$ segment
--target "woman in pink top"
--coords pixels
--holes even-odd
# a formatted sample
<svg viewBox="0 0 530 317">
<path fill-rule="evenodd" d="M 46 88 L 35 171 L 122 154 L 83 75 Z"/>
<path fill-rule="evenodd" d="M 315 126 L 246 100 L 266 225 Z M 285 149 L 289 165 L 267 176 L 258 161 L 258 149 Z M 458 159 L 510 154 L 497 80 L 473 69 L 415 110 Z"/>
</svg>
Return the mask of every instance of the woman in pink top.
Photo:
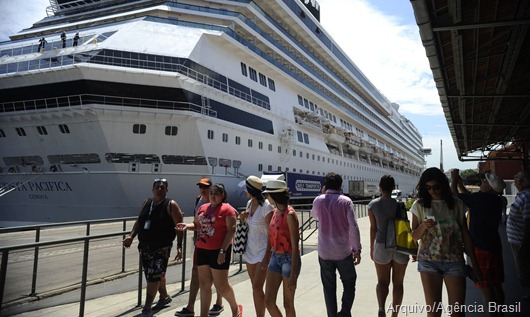
<svg viewBox="0 0 530 317">
<path fill-rule="evenodd" d="M 234 208 L 226 202 L 226 191 L 223 184 L 215 184 L 209 190 L 209 197 L 210 203 L 204 204 L 200 207 L 194 219 L 193 223 L 181 223 L 177 224 L 177 229 L 182 231 L 187 229 L 198 231 L 196 243 L 197 264 L 200 288 L 200 297 L 201 307 L 200 316 L 205 317 L 209 316 L 209 308 L 211 303 L 212 291 L 212 284 L 214 284 L 218 292 L 229 302 L 233 317 L 242 317 L 242 305 L 238 305 L 232 288 L 228 281 L 228 272 L 230 265 L 232 242 L 235 230 L 236 222 L 236 214 Z"/>
<path fill-rule="evenodd" d="M 292 317 L 296 316 L 294 301 L 294 297 L 301 266 L 301 261 L 299 249 L 299 222 L 295 210 L 289 204 L 288 189 L 285 182 L 280 180 L 272 180 L 267 183 L 266 190 L 263 192 L 275 207 L 269 228 L 270 240 L 270 250 L 271 255 L 266 278 L 265 301 L 266 307 L 271 317 L 279 317 L 283 316 L 279 308 L 276 304 L 277 296 L 280 285 L 283 283 L 283 303 L 287 317 Z"/>
</svg>

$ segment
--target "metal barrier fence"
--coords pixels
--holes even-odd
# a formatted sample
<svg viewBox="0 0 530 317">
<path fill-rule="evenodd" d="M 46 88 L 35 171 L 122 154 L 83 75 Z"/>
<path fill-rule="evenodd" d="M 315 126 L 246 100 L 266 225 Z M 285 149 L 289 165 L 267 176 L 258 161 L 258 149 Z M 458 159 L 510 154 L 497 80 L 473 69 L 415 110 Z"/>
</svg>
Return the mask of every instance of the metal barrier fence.
<svg viewBox="0 0 530 317">
<path fill-rule="evenodd" d="M 142 306 L 143 279 L 140 260 L 137 252 L 127 254 L 121 243 L 132 227 L 137 217 L 119 218 L 28 226 L 7 228 L 0 228 L 0 253 L 2 257 L 0 271 L 0 316 L 4 309 L 24 302 L 44 298 L 48 292 L 51 296 L 65 291 L 80 290 L 79 309 L 79 316 L 84 316 L 85 303 L 87 286 L 100 283 L 111 276 L 115 278 L 139 273 L 138 278 L 138 306 Z M 61 275 L 61 268 L 49 263 L 39 263 L 40 260 L 58 257 L 57 261 L 64 263 L 70 269 L 76 266 L 76 255 L 82 252 L 82 260 L 79 264 L 81 276 L 75 281 L 70 280 L 62 284 L 58 277 L 52 280 L 58 284 L 37 289 L 40 269 L 58 270 L 55 275 Z M 120 248 L 120 265 L 118 271 L 95 272 L 95 276 L 89 276 L 89 257 L 91 249 L 94 253 L 104 248 L 114 249 Z M 301 254 L 305 254 L 304 243 L 318 230 L 318 225 L 315 219 L 310 216 L 311 204 L 292 204 L 300 218 L 300 236 Z M 21 272 L 11 271 L 12 276 L 8 275 L 9 262 L 10 256 L 15 256 L 15 261 L 11 264 L 20 264 L 23 258 L 27 262 L 32 262 L 31 267 L 31 286 L 28 285 L 29 295 L 23 289 L 27 286 L 20 282 L 28 276 Z M 68 230 L 74 228 L 76 233 L 66 233 L 78 236 L 42 241 L 44 233 L 51 237 L 63 236 L 53 229 Z M 193 234 L 186 231 L 183 238 L 183 259 L 189 258 L 188 254 L 192 247 L 192 239 L 189 239 L 188 234 Z M 104 234 L 93 234 L 94 229 L 99 225 L 116 225 L 121 223 L 121 231 L 106 232 L 108 227 L 103 227 Z M 35 235 L 31 242 L 14 245 L 5 245 L 23 234 L 27 242 L 31 238 L 30 231 L 34 231 Z M 179 263 L 183 266 L 180 274 L 181 292 L 185 291 L 186 271 L 186 260 Z M 367 208 L 365 204 L 356 204 L 356 213 L 358 218 L 365 217 L 367 213 Z M 239 272 L 243 271 L 242 256 L 234 256 L 231 263 L 239 265 Z M 110 256 L 103 255 L 106 270 L 108 266 L 107 263 L 115 262 L 112 256 L 117 252 L 109 252 Z M 17 293 L 6 293 L 6 285 L 18 284 L 18 290 L 8 290 Z M 52 256 L 43 256 L 41 253 L 44 248 L 55 248 L 48 252 Z M 60 257 L 65 249 L 73 250 L 69 256 Z M 81 243 L 83 247 L 78 250 L 71 246 L 77 243 Z M 83 231 L 85 235 L 79 236 Z M 116 237 L 120 239 L 109 240 Z"/>
</svg>

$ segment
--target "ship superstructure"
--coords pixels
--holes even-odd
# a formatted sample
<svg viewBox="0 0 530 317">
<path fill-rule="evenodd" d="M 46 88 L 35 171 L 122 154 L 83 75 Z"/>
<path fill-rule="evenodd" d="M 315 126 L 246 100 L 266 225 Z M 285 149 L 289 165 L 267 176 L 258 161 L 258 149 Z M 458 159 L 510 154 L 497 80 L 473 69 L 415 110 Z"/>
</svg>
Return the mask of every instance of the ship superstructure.
<svg viewBox="0 0 530 317">
<path fill-rule="evenodd" d="M 322 176 L 331 171 L 343 174 L 346 193 L 349 179 L 377 182 L 383 174 L 392 174 L 404 194 L 413 191 L 425 163 L 421 135 L 411 122 L 399 113 L 399 106 L 388 101 L 346 55 L 319 24 L 319 4 L 314 1 L 282 0 L 252 1 L 125 1 L 115 0 L 67 1 L 51 0 L 47 18 L 11 37 L 11 41 L 0 43 L 0 184 L 0 225 L 117 217 L 135 215 L 154 178 L 163 177 L 169 180 L 170 196 L 177 200 L 187 215 L 191 215 L 198 178 L 209 177 L 216 183 L 224 183 L 229 190 L 229 201 L 237 206 L 246 199 L 237 185 L 248 175 L 260 175 L 264 172 L 284 171 Z"/>
</svg>

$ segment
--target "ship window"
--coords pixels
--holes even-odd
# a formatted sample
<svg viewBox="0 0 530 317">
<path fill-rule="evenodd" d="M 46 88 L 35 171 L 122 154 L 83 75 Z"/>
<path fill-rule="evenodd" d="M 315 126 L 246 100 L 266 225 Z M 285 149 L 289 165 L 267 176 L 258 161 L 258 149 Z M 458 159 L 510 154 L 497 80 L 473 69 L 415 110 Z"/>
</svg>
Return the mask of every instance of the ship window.
<svg viewBox="0 0 530 317">
<path fill-rule="evenodd" d="M 134 124 L 133 127 L 133 133 L 138 134 L 145 134 L 146 132 L 146 125 L 144 124 Z"/>
<path fill-rule="evenodd" d="M 88 153 L 86 154 L 70 154 L 48 155 L 47 157 L 50 164 L 97 164 L 101 162 L 99 155 L 96 153 Z"/>
<path fill-rule="evenodd" d="M 308 109 L 309 109 L 309 101 L 308 100 L 304 98 L 304 107 Z"/>
<path fill-rule="evenodd" d="M 24 128 L 18 127 L 17 126 L 16 131 L 19 136 L 26 136 L 26 132 L 25 132 Z"/>
<path fill-rule="evenodd" d="M 241 62 L 241 71 L 243 76 L 247 77 L 248 73 L 247 75 L 247 67 L 245 63 Z"/>
<path fill-rule="evenodd" d="M 4 157 L 3 160 L 6 165 L 10 166 L 17 165 L 26 166 L 31 165 L 36 166 L 40 166 L 44 165 L 44 162 L 41 156 L 14 156 L 12 157 Z"/>
<path fill-rule="evenodd" d="M 69 134 L 70 132 L 68 125 L 64 124 L 60 124 L 59 127 L 61 133 L 65 134 Z"/>
<path fill-rule="evenodd" d="M 285 171 L 288 172 L 289 171 L 289 167 L 286 167 Z"/>
<path fill-rule="evenodd" d="M 275 84 L 274 80 L 271 80 L 273 79 L 268 78 L 268 83 L 269 89 L 272 89 L 270 90 L 275 91 Z"/>
<path fill-rule="evenodd" d="M 208 165 L 207 162 L 206 158 L 203 156 L 199 156 L 177 155 L 162 155 L 162 160 L 164 164 L 185 165 Z"/>
<path fill-rule="evenodd" d="M 268 150 L 271 151 L 272 151 L 272 144 L 268 144 Z"/>
<path fill-rule="evenodd" d="M 262 164 L 258 164 L 258 171 L 261 171 L 259 172 L 263 171 L 263 165 Z"/>
<path fill-rule="evenodd" d="M 177 135 L 178 131 L 178 127 L 174 126 L 166 126 L 165 129 L 165 135 L 168 135 L 173 136 Z"/>
<path fill-rule="evenodd" d="M 213 140 L 214 138 L 214 131 L 212 130 L 208 130 L 207 135 L 208 139 L 209 139 Z"/>
<path fill-rule="evenodd" d="M 108 163 L 131 163 L 135 162 L 143 164 L 147 164 L 160 163 L 160 157 L 155 154 L 146 154 L 124 153 L 105 153 L 105 158 Z"/>
<path fill-rule="evenodd" d="M 267 85 L 266 76 L 261 73 L 259 73 L 259 78 L 260 84 L 266 87 Z"/>
<path fill-rule="evenodd" d="M 293 156 L 296 156 L 296 150 L 293 150 Z"/>
<path fill-rule="evenodd" d="M 282 154 L 281 153 L 282 151 L 281 150 L 281 146 L 278 146 L 278 153 Z"/>
<path fill-rule="evenodd" d="M 236 136 L 235 139 L 235 143 L 238 145 L 242 144 L 241 143 L 241 138 L 238 136 Z"/>
<path fill-rule="evenodd" d="M 309 102 L 310 110 L 313 111 L 314 111 L 314 104 L 311 102 Z"/>
<path fill-rule="evenodd" d="M 307 133 L 304 133 L 303 135 L 304 139 L 304 143 L 309 144 L 309 138 Z"/>
<path fill-rule="evenodd" d="M 227 133 L 223 133 L 222 136 L 222 141 L 226 143 L 227 141 L 228 143 L 228 135 Z"/>
<path fill-rule="evenodd" d="M 263 149 L 263 142 L 260 141 L 258 144 L 258 148 L 261 149 Z"/>
<path fill-rule="evenodd" d="M 257 82 L 257 74 L 256 70 L 251 67 L 249 67 L 250 78 L 255 81 Z"/>
<path fill-rule="evenodd" d="M 272 165 L 268 165 L 268 171 L 272 171 Z"/>
<path fill-rule="evenodd" d="M 306 153 L 306 159 L 309 159 L 309 153 Z"/>
<path fill-rule="evenodd" d="M 303 99 L 299 94 L 298 96 L 298 102 L 300 106 L 303 106 Z"/>
<path fill-rule="evenodd" d="M 313 153 L 312 155 L 312 159 L 314 162 L 315 158 L 315 155 Z"/>
<path fill-rule="evenodd" d="M 297 130 L 297 134 L 298 140 L 299 142 L 303 142 L 303 136 L 302 132 L 298 131 Z"/>
<path fill-rule="evenodd" d="M 39 126 L 38 125 L 37 130 L 40 135 L 46 135 L 48 134 L 47 130 L 45 126 Z"/>
<path fill-rule="evenodd" d="M 252 147 L 253 145 L 253 140 L 252 139 L 248 139 L 248 147 Z"/>
<path fill-rule="evenodd" d="M 301 151 L 300 150 L 299 155 L 302 159 L 303 155 L 303 152 Z"/>
<path fill-rule="evenodd" d="M 5 138 L 6 136 L 6 135 L 3 129 L 0 129 L 0 136 L 1 138 Z"/>
</svg>

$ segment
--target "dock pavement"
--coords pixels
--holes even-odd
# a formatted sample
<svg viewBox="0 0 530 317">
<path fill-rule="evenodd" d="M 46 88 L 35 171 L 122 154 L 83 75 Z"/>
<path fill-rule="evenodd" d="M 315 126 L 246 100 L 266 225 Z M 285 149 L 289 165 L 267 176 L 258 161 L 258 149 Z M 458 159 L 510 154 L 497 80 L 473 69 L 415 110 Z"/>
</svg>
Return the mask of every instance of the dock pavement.
<svg viewBox="0 0 530 317">
<path fill-rule="evenodd" d="M 356 267 L 357 273 L 356 294 L 352 312 L 352 316 L 377 316 L 378 306 L 375 291 L 377 282 L 375 269 L 369 253 L 369 221 L 368 217 L 358 219 L 362 240 L 361 263 Z M 317 251 L 313 251 L 303 255 L 301 274 L 298 280 L 295 303 L 297 316 L 306 317 L 326 316 L 326 312 L 320 276 Z M 141 307 L 137 307 L 138 295 L 136 291 L 114 293 L 85 301 L 85 317 L 117 316 L 139 316 L 141 312 Z M 499 230 L 503 241 L 506 280 L 503 286 L 506 293 L 506 309 L 515 311 L 506 313 L 505 316 L 530 316 L 530 303 L 522 301 L 523 291 L 517 280 L 511 251 L 506 244 L 506 236 L 503 224 Z M 404 281 L 404 297 L 400 316 L 426 316 L 423 290 L 416 263 L 409 262 Z M 243 313 L 244 317 L 255 316 L 251 284 L 245 271 L 233 275 L 231 267 L 230 281 L 235 293 L 237 301 L 244 306 Z M 34 316 L 44 317 L 71 316 L 79 316 L 80 303 L 74 303 L 39 309 L 11 316 L 27 317 Z M 459 308 L 468 310 L 466 316 L 485 316 L 489 306 L 483 304 L 480 292 L 468 279 L 466 304 Z M 159 317 L 167 317 L 172 316 L 186 304 L 188 297 L 186 282 L 186 292 L 180 293 L 180 283 L 168 283 L 168 290 L 173 299 L 172 303 L 154 314 Z M 304 249 L 316 249 L 318 235 L 314 234 L 304 244 Z M 445 288 L 443 294 L 443 307 L 442 316 L 449 316 L 449 310 Z M 221 313 L 219 317 L 230 317 L 231 313 L 225 300 L 225 311 Z M 339 301 L 342 290 L 340 279 L 337 280 Z M 282 307 L 281 287 L 278 296 L 278 307 Z M 195 306 L 197 317 L 199 314 L 199 298 Z M 387 308 L 391 299 L 392 289 L 386 302 Z M 146 297 L 143 292 L 142 300 Z"/>
</svg>

